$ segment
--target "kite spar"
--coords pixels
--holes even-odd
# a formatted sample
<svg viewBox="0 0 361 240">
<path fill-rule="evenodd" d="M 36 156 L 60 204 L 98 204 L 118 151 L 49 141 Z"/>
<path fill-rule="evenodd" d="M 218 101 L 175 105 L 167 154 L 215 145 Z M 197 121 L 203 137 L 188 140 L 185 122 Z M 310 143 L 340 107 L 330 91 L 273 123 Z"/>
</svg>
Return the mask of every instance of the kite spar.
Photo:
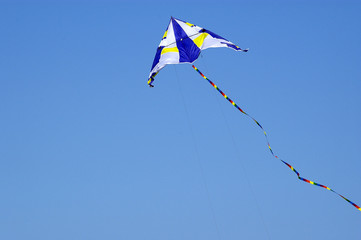
<svg viewBox="0 0 361 240">
<path fill-rule="evenodd" d="M 201 51 L 210 48 L 226 47 L 238 51 L 248 52 L 248 49 L 242 49 L 226 39 L 208 30 L 187 22 L 171 17 L 170 22 L 157 50 L 148 80 L 148 86 L 153 87 L 154 78 L 162 68 L 169 64 L 192 63 L 199 57 Z M 242 113 L 254 121 L 264 133 L 268 147 L 272 155 L 287 166 L 297 175 L 298 179 L 316 186 L 324 188 L 336 194 L 348 202 L 356 208 L 361 211 L 361 207 L 360 207 L 351 201 L 327 186 L 320 184 L 302 177 L 298 171 L 291 165 L 274 154 L 273 150 L 272 150 L 265 130 L 257 120 L 245 112 L 197 68 L 193 65 L 191 66 L 206 80 L 227 100 Z"/>
</svg>

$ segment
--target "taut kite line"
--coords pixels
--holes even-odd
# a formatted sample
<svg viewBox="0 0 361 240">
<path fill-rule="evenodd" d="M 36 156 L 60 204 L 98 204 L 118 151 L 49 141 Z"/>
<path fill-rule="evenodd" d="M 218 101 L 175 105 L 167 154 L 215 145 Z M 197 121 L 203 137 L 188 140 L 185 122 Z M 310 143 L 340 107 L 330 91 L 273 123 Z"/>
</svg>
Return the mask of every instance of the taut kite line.
<svg viewBox="0 0 361 240">
<path fill-rule="evenodd" d="M 247 49 L 241 49 L 233 43 L 218 35 L 208 30 L 181 20 L 171 17 L 170 22 L 157 50 L 148 80 L 148 86 L 153 87 L 154 78 L 162 68 L 163 68 L 168 64 L 192 63 L 199 57 L 201 50 L 209 48 L 225 47 L 240 51 L 247 52 Z M 291 165 L 274 154 L 269 142 L 266 132 L 258 121 L 244 111 L 199 70 L 193 65 L 191 66 L 219 92 L 227 100 L 242 113 L 253 120 L 258 125 L 265 135 L 268 147 L 272 155 L 286 165 L 297 175 L 298 179 L 316 186 L 324 188 L 338 195 L 345 200 L 361 211 L 361 207 L 360 207 L 351 201 L 327 186 L 317 183 L 302 177 L 298 171 Z"/>
</svg>

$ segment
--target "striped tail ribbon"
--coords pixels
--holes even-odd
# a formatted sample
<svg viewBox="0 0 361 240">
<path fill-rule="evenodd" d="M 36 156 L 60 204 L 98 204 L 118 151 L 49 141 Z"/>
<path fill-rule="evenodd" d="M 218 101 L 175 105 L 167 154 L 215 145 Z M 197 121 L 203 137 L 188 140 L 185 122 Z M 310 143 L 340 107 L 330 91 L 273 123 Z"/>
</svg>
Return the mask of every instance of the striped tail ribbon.
<svg viewBox="0 0 361 240">
<path fill-rule="evenodd" d="M 264 134 L 267 142 L 268 147 L 271 153 L 274 157 L 278 159 L 292 170 L 298 177 L 298 179 L 311 184 L 317 186 L 324 188 L 338 195 L 345 200 L 361 211 L 361 207 L 360 207 L 348 199 L 343 196 L 332 189 L 326 186 L 301 177 L 299 172 L 292 166 L 288 163 L 284 161 L 274 154 L 273 150 L 272 150 L 269 142 L 268 137 L 264 129 L 258 121 L 251 116 L 245 112 L 233 101 L 223 92 L 210 80 L 198 69 L 193 65 L 191 66 L 205 79 L 226 99 L 235 107 L 242 113 L 249 117 L 250 118 L 260 127 Z"/>
</svg>

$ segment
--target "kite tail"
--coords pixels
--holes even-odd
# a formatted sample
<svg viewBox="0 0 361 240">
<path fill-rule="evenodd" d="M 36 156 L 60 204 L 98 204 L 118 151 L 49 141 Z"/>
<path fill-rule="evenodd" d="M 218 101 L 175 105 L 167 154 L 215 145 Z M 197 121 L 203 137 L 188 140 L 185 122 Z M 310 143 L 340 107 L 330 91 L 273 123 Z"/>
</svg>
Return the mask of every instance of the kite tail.
<svg viewBox="0 0 361 240">
<path fill-rule="evenodd" d="M 246 115 L 254 121 L 262 130 L 265 136 L 267 143 L 269 149 L 272 155 L 290 168 L 298 177 L 298 179 L 311 184 L 317 186 L 324 188 L 338 195 L 345 200 L 361 211 L 361 207 L 360 207 L 351 201 L 335 191 L 330 188 L 326 186 L 301 177 L 299 172 L 292 166 L 288 163 L 276 156 L 271 148 L 267 135 L 264 129 L 258 121 L 251 116 L 245 112 L 234 102 L 226 95 L 210 80 L 198 69 L 193 65 L 191 66 L 205 79 L 226 99 L 235 107 L 242 113 Z"/>
<path fill-rule="evenodd" d="M 153 81 L 154 81 L 154 77 L 159 73 L 157 72 L 154 73 L 149 77 L 148 82 L 149 87 L 154 87 L 154 85 L 152 85 Z"/>
</svg>

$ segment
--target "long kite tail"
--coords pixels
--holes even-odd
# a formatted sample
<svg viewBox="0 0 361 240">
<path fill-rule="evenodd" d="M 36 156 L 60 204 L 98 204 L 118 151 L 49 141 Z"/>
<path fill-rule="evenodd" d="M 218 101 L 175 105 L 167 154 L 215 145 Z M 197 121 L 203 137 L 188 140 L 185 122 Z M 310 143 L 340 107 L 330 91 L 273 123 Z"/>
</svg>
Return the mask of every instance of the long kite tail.
<svg viewBox="0 0 361 240">
<path fill-rule="evenodd" d="M 245 112 L 233 101 L 226 95 L 210 80 L 198 69 L 193 65 L 191 66 L 205 79 L 226 99 L 235 107 L 242 113 L 244 114 L 253 120 L 262 130 L 265 136 L 267 143 L 269 149 L 272 155 L 290 168 L 298 177 L 298 179 L 311 184 L 314 185 L 324 188 L 338 195 L 351 204 L 359 210 L 361 211 L 361 207 L 360 207 L 351 201 L 335 191 L 330 188 L 326 186 L 301 177 L 299 172 L 295 169 L 288 163 L 276 156 L 271 148 L 267 135 L 265 131 L 258 121 L 256 120 L 251 116 Z"/>
</svg>

